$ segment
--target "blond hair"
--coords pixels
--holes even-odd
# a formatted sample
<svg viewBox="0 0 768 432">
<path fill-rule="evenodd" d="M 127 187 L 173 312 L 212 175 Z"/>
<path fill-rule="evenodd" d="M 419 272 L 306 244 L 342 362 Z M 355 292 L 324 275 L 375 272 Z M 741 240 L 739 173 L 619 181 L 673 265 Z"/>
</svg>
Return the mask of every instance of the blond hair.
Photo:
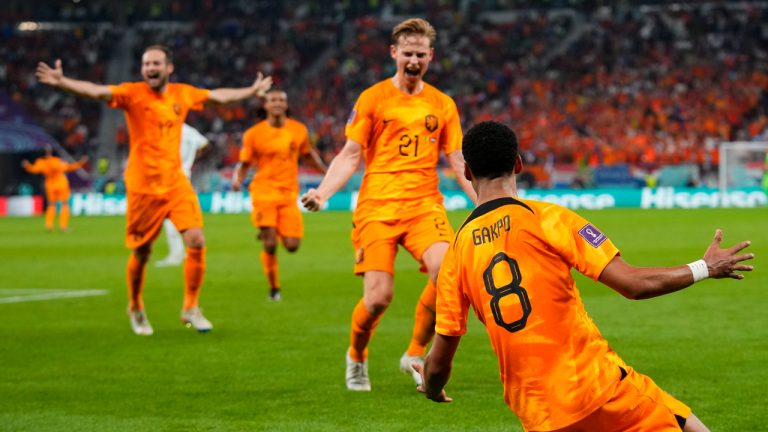
<svg viewBox="0 0 768 432">
<path fill-rule="evenodd" d="M 391 41 L 393 45 L 397 45 L 401 36 L 408 36 L 413 35 L 424 36 L 428 38 L 430 42 L 430 47 L 433 45 L 436 39 L 436 31 L 432 25 L 426 20 L 419 18 L 411 18 L 400 23 L 393 28 Z"/>
</svg>

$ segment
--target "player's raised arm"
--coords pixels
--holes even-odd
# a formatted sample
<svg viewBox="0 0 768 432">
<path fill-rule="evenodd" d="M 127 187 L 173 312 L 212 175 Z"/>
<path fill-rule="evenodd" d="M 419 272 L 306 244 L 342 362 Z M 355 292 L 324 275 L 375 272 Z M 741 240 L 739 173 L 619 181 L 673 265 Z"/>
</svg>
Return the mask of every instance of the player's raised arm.
<svg viewBox="0 0 768 432">
<path fill-rule="evenodd" d="M 359 163 L 362 153 L 362 147 L 359 143 L 348 139 L 341 151 L 336 155 L 330 164 L 324 177 L 317 189 L 309 189 L 301 198 L 302 203 L 307 210 L 316 211 L 322 208 L 326 201 L 344 185 L 354 173 Z"/>
<path fill-rule="evenodd" d="M 272 77 L 270 76 L 264 77 L 262 73 L 258 73 L 257 78 L 251 86 L 239 88 L 220 88 L 211 90 L 209 94 L 209 101 L 213 103 L 224 104 L 243 100 L 254 96 L 263 97 L 272 85 Z"/>
<path fill-rule="evenodd" d="M 624 296 L 631 299 L 644 299 L 663 295 L 683 289 L 702 279 L 709 278 L 719 279 L 724 278 L 743 279 L 744 275 L 736 272 L 751 271 L 754 267 L 741 262 L 754 258 L 754 253 L 739 253 L 750 245 L 751 241 L 743 241 L 729 248 L 721 249 L 722 231 L 717 228 L 713 241 L 706 251 L 702 259 L 689 264 L 673 267 L 635 267 L 625 262 L 620 256 L 616 256 L 606 267 L 600 276 L 599 281 L 612 288 Z"/>
<path fill-rule="evenodd" d="M 477 204 L 477 194 L 469 180 L 465 176 L 465 162 L 462 154 L 460 150 L 458 150 L 448 154 L 447 159 L 453 171 L 460 186 L 471 200 L 473 204 Z"/>
<path fill-rule="evenodd" d="M 39 82 L 54 87 L 88 98 L 106 101 L 110 101 L 112 97 L 112 92 L 109 86 L 94 83 L 87 81 L 77 80 L 64 76 L 61 59 L 57 59 L 54 64 L 53 68 L 43 62 L 38 63 L 36 71 L 36 76 Z"/>
<path fill-rule="evenodd" d="M 68 172 L 75 171 L 81 168 L 88 162 L 89 158 L 87 155 L 82 157 L 78 160 L 72 163 L 68 164 L 65 170 Z"/>
</svg>

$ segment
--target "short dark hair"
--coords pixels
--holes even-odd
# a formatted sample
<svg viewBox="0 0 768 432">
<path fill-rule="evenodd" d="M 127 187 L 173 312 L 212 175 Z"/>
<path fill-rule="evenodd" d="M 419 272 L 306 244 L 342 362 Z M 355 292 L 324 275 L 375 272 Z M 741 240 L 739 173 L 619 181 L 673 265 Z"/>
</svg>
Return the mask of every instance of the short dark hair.
<svg viewBox="0 0 768 432">
<path fill-rule="evenodd" d="M 164 52 L 166 59 L 167 64 L 173 64 L 173 55 L 172 51 L 168 46 L 159 44 L 156 44 L 145 47 L 144 53 L 151 50 L 158 50 Z"/>
<path fill-rule="evenodd" d="M 502 123 L 494 121 L 484 121 L 473 126 L 463 137 L 462 154 L 472 174 L 477 178 L 493 179 L 514 173 L 515 166 L 518 155 L 518 140 L 514 131 Z"/>
</svg>

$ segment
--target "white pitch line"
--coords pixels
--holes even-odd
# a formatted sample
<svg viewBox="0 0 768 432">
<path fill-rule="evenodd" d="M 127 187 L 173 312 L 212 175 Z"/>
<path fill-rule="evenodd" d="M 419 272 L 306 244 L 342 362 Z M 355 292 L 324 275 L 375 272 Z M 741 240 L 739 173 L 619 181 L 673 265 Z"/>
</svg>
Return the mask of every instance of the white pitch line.
<svg viewBox="0 0 768 432">
<path fill-rule="evenodd" d="M 46 292 L 35 294 L 20 295 L 8 297 L 0 297 L 0 304 L 6 304 L 26 302 L 52 300 L 50 299 L 71 298 L 84 297 L 105 295 L 110 291 L 104 290 L 51 290 L 29 289 L 24 290 L 18 289 L 0 289 L 0 294 L 5 293 L 17 293 L 33 291 L 46 291 Z"/>
</svg>

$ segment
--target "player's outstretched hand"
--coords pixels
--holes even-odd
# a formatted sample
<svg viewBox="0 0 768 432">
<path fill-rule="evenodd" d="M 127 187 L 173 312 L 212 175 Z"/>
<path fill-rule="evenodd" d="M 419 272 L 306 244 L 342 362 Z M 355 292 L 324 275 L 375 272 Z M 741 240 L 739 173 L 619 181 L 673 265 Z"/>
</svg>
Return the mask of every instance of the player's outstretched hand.
<svg viewBox="0 0 768 432">
<path fill-rule="evenodd" d="M 25 159 L 26 160 L 22 160 L 21 165 L 22 167 L 26 168 L 30 166 L 31 165 L 29 161 Z"/>
<path fill-rule="evenodd" d="M 62 63 L 60 59 L 56 59 L 54 68 L 52 68 L 47 64 L 43 62 L 38 63 L 36 71 L 36 77 L 41 83 L 52 86 L 59 86 L 63 79 L 63 74 Z"/>
<path fill-rule="evenodd" d="M 252 86 L 254 90 L 254 94 L 259 97 L 262 97 L 266 95 L 267 91 L 271 88 L 273 81 L 271 76 L 264 77 L 262 73 L 259 72 L 255 81 Z"/>
<path fill-rule="evenodd" d="M 231 186 L 232 190 L 236 192 L 238 192 L 240 191 L 242 186 L 242 182 L 234 180 L 233 179 Z"/>
<path fill-rule="evenodd" d="M 89 158 L 89 156 L 85 155 L 86 156 L 82 156 L 79 160 L 79 162 L 84 164 L 88 162 Z"/>
<path fill-rule="evenodd" d="M 709 273 L 709 277 L 718 279 L 723 278 L 743 279 L 745 275 L 735 272 L 740 271 L 752 271 L 754 266 L 742 264 L 743 261 L 754 258 L 754 253 L 748 253 L 740 254 L 739 252 L 747 247 L 752 243 L 749 241 L 743 241 L 727 249 L 721 249 L 720 246 L 723 236 L 722 231 L 718 228 L 715 233 L 713 241 L 705 253 L 703 258 L 707 265 Z"/>
<path fill-rule="evenodd" d="M 435 395 L 431 395 L 426 392 L 425 383 L 426 381 L 424 376 L 423 365 L 414 362 L 411 365 L 412 368 L 421 375 L 422 379 L 422 384 L 416 387 L 417 391 L 425 394 L 427 398 L 436 402 L 441 403 L 450 403 L 454 400 L 452 398 L 447 396 L 443 388 L 439 393 Z"/>
<path fill-rule="evenodd" d="M 301 201 L 303 205 L 307 210 L 315 212 L 321 209 L 325 203 L 325 200 L 319 194 L 316 189 L 312 188 L 307 191 L 301 198 Z"/>
</svg>

